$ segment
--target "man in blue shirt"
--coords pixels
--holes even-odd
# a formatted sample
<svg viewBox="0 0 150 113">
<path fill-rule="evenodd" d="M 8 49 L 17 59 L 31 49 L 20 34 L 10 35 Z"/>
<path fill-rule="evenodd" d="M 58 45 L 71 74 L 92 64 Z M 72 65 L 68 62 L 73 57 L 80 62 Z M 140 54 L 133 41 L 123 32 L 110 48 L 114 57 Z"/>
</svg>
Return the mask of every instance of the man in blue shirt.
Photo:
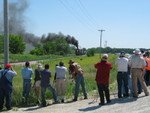
<svg viewBox="0 0 150 113">
<path fill-rule="evenodd" d="M 31 63 L 27 62 L 26 61 L 25 66 L 26 67 L 22 68 L 21 72 L 22 70 L 23 84 L 23 96 L 22 100 L 24 103 L 24 100 L 26 104 L 27 102 L 27 100 L 29 96 L 31 86 L 31 82 L 32 78 L 31 76 L 33 73 L 33 71 L 31 67 L 30 69 L 30 64 Z"/>
<path fill-rule="evenodd" d="M 50 83 L 51 73 L 49 70 L 49 64 L 45 64 L 45 68 L 42 72 L 41 70 L 41 90 L 42 102 L 42 106 L 45 107 L 46 106 L 45 93 L 47 88 L 51 91 L 54 97 L 55 104 L 56 102 L 57 104 L 58 100 L 55 89 L 54 89 Z"/>
<path fill-rule="evenodd" d="M 11 100 L 12 86 L 13 88 L 12 83 L 13 77 L 17 75 L 17 73 L 15 72 L 10 64 L 6 64 L 5 69 L 1 70 L 0 71 L 0 110 L 4 109 L 3 108 L 4 100 L 5 97 L 6 99 L 6 106 L 7 110 L 10 110 L 11 108 Z"/>
</svg>

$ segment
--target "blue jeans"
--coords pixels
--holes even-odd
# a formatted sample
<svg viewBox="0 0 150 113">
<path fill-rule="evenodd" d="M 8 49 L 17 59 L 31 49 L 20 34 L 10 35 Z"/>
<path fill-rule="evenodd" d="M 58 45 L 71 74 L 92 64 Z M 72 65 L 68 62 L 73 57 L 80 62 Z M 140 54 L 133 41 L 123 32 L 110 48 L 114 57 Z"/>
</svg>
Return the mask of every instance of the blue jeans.
<svg viewBox="0 0 150 113">
<path fill-rule="evenodd" d="M 26 100 L 29 96 L 30 91 L 31 87 L 31 79 L 24 79 L 23 82 L 23 98 L 24 96 Z"/>
<path fill-rule="evenodd" d="M 49 84 L 48 87 L 41 87 L 41 90 L 42 102 L 43 105 L 46 105 L 45 94 L 47 88 L 51 91 L 54 97 L 54 101 L 57 102 L 58 100 L 55 89 L 53 88 L 51 84 Z"/>
<path fill-rule="evenodd" d="M 128 87 L 130 90 L 131 93 L 133 93 L 133 87 L 132 87 L 132 78 L 131 78 L 131 75 L 128 75 Z M 124 88 L 124 85 L 122 85 L 122 92 L 123 92 L 123 94 L 125 94 L 125 88 Z M 123 84 L 125 84 L 123 83 Z"/>
<path fill-rule="evenodd" d="M 125 92 L 124 96 L 129 96 L 128 91 L 128 77 L 127 72 L 118 72 L 117 76 L 118 90 L 118 97 L 121 98 L 122 96 L 122 92 L 123 94 L 122 89 L 122 85 L 124 85 Z"/>
<path fill-rule="evenodd" d="M 4 98 L 6 98 L 6 107 L 7 109 L 11 108 L 11 97 L 12 89 L 0 88 L 0 109 L 4 108 L 3 107 L 4 102 Z"/>
<path fill-rule="evenodd" d="M 85 84 L 83 75 L 81 74 L 82 75 L 77 75 L 75 81 L 75 92 L 74 99 L 77 99 L 78 97 L 80 84 L 81 84 L 82 90 L 85 98 L 87 98 L 87 94 Z"/>
</svg>

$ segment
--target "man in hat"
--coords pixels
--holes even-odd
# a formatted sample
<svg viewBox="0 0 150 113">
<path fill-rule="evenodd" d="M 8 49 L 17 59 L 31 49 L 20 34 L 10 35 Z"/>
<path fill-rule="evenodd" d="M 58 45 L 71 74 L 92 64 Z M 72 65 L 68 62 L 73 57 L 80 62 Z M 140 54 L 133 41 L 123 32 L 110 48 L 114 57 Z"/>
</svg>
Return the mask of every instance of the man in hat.
<svg viewBox="0 0 150 113">
<path fill-rule="evenodd" d="M 122 93 L 124 97 L 128 97 L 129 96 L 128 91 L 128 72 L 127 74 L 128 70 L 128 60 L 125 56 L 125 52 L 121 52 L 119 57 L 118 57 L 116 61 L 117 69 L 118 72 L 117 75 L 118 91 L 118 98 L 122 98 Z M 123 94 L 122 90 L 122 86 L 124 86 L 124 89 L 125 93 Z"/>
<path fill-rule="evenodd" d="M 107 101 L 107 103 L 109 103 L 111 102 L 110 98 L 109 87 L 110 74 L 110 71 L 112 68 L 111 62 L 110 64 L 107 60 L 108 60 L 108 55 L 106 54 L 105 53 L 102 57 L 101 61 L 94 65 L 95 68 L 97 69 L 96 78 L 97 85 L 100 98 L 100 102 L 99 105 L 103 105 L 105 104 L 104 97 L 104 93 Z"/>
<path fill-rule="evenodd" d="M 73 101 L 77 101 L 78 97 L 80 84 L 81 84 L 83 93 L 84 95 L 84 99 L 87 99 L 87 95 L 84 79 L 83 70 L 82 70 L 80 65 L 77 63 L 76 63 L 72 60 L 70 60 L 69 63 L 70 67 L 69 65 L 69 72 L 72 76 L 73 74 L 73 76 L 75 80 L 75 92 Z"/>
<path fill-rule="evenodd" d="M 17 73 L 15 72 L 10 64 L 6 64 L 5 68 L 6 69 L 0 70 L 0 110 L 4 109 L 3 108 L 4 100 L 5 97 L 6 99 L 6 106 L 7 110 L 10 110 L 11 108 L 11 101 L 12 87 L 13 87 L 12 84 L 13 77 L 17 75 Z"/>
<path fill-rule="evenodd" d="M 36 105 L 37 104 L 39 104 L 40 103 L 39 98 L 40 93 L 41 89 L 40 91 L 41 87 L 40 84 L 41 86 L 41 71 L 43 70 L 42 66 L 43 65 L 39 63 L 37 66 L 37 69 L 35 69 L 35 74 L 34 72 L 35 76 L 34 81 L 35 81 L 34 84 L 34 88 L 37 99 Z"/>
<path fill-rule="evenodd" d="M 131 68 L 132 81 L 134 94 L 133 97 L 137 98 L 138 97 L 137 90 L 137 81 L 138 79 L 144 91 L 146 97 L 147 95 L 148 97 L 149 93 L 146 86 L 143 76 L 144 76 L 143 74 L 144 68 L 145 70 L 146 63 L 143 57 L 140 56 L 141 53 L 139 49 L 135 49 L 137 50 L 133 51 L 134 55 L 132 56 L 130 61 L 129 64 L 129 65 Z"/>
</svg>

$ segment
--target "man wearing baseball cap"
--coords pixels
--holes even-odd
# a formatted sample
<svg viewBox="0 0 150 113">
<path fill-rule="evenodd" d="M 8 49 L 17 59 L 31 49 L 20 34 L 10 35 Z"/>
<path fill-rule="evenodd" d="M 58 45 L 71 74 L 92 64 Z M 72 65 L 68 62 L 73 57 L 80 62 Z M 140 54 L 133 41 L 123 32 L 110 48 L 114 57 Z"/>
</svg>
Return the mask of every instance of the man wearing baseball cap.
<svg viewBox="0 0 150 113">
<path fill-rule="evenodd" d="M 11 108 L 11 100 L 12 86 L 13 88 L 12 83 L 13 77 L 17 75 L 17 73 L 15 72 L 10 64 L 6 64 L 5 69 L 1 70 L 0 71 L 0 110 L 4 109 L 3 108 L 4 100 L 5 97 L 6 99 L 6 106 L 7 110 L 10 110 Z"/>
</svg>

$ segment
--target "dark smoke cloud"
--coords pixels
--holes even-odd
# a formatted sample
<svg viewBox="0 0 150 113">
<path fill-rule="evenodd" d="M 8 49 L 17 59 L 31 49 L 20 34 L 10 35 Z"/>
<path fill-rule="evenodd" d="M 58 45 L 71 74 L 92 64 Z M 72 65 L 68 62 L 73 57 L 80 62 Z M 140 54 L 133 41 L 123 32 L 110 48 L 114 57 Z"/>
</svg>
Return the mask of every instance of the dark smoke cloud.
<svg viewBox="0 0 150 113">
<path fill-rule="evenodd" d="M 18 35 L 22 35 L 25 34 L 26 30 L 25 29 L 26 25 L 25 27 L 25 18 L 24 14 L 29 5 L 28 2 L 28 0 L 16 0 L 18 1 L 9 3 L 9 32 L 12 34 Z"/>
<path fill-rule="evenodd" d="M 9 33 L 17 35 L 24 34 L 25 32 L 25 18 L 24 14 L 29 5 L 28 4 L 28 0 L 18 0 L 14 2 L 9 2 L 8 6 L 9 8 L 9 16 L 8 14 L 9 20 Z M 3 20 L 3 14 L 4 16 L 3 11 L 3 6 L 2 8 L 2 12 L 0 12 L 1 16 L 2 15 L 0 19 L 0 32 L 2 32 L 4 27 Z"/>
</svg>

